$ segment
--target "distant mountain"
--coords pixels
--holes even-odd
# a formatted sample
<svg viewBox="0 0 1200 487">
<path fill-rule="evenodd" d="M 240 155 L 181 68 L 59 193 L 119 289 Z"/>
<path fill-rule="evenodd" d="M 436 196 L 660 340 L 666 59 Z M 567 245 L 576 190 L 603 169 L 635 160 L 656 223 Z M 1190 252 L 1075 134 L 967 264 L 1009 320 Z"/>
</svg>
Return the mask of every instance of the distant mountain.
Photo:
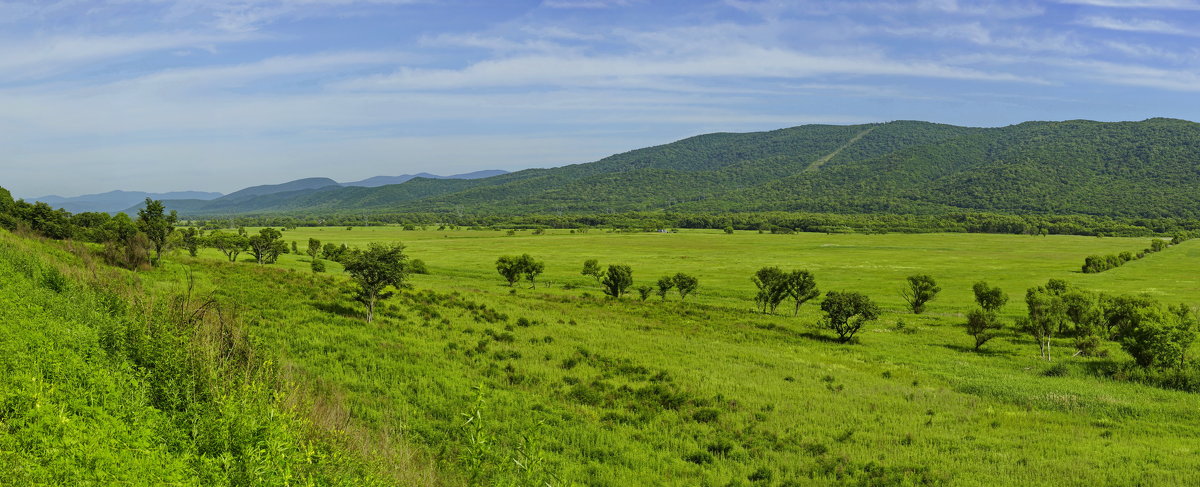
<svg viewBox="0 0 1200 487">
<path fill-rule="evenodd" d="M 73 213 L 88 212 L 105 212 L 112 213 L 119 212 L 144 201 L 147 197 L 158 200 L 179 199 L 204 200 L 210 200 L 221 197 L 222 193 L 210 192 L 188 191 L 160 193 L 152 193 L 133 191 L 123 191 L 117 190 L 104 193 L 83 195 L 74 197 L 63 197 L 55 195 L 44 196 L 30 199 L 32 201 L 40 201 L 46 203 L 55 208 L 62 208 Z"/>
<path fill-rule="evenodd" d="M 254 186 L 245 188 L 216 199 L 214 202 L 224 204 L 264 195 L 303 190 L 308 190 L 341 186 L 338 182 L 328 178 L 315 177 L 301 179 L 279 184 Z"/>
<path fill-rule="evenodd" d="M 413 175 L 387 176 L 377 176 L 358 181 L 341 183 L 342 186 L 369 187 L 376 187 L 395 184 L 400 184 L 415 178 L 440 179 L 479 179 L 506 174 L 509 172 L 502 170 L 484 170 L 475 172 L 446 176 L 440 176 L 423 172 Z"/>
<path fill-rule="evenodd" d="M 301 215 L 372 212 L 463 212 L 501 215 L 564 212 L 660 211 L 692 213 L 782 211 L 927 214 L 968 211 L 1074 214 L 1131 217 L 1169 217 L 1200 218 L 1200 123 L 1160 118 L 1136 122 L 1030 122 L 999 128 L 973 128 L 914 121 L 842 126 L 808 125 L 764 132 L 709 134 L 611 156 L 595 162 L 544 169 L 531 169 L 480 179 L 438 179 L 415 177 L 401 184 L 372 187 L 333 187 L 271 194 L 217 204 L 222 198 L 180 212 L 195 216 L 218 216 L 236 214 L 284 214 Z"/>
</svg>

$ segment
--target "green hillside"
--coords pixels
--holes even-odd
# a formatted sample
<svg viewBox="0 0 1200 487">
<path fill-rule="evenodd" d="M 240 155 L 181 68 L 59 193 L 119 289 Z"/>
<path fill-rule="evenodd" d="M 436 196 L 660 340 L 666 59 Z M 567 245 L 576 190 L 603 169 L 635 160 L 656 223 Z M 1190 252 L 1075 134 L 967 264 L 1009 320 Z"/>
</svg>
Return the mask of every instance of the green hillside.
<svg viewBox="0 0 1200 487">
<path fill-rule="evenodd" d="M 302 412 L 286 406 L 284 400 L 304 401 L 290 393 L 267 356 L 260 357 L 229 308 L 184 290 L 178 283 L 143 290 L 136 275 L 95 263 L 90 250 L 80 244 L 61 246 L 18 237 L 0 229 L 0 485 L 385 485 L 394 483 L 369 463 L 355 458 L 342 440 L 326 434 Z"/>
<path fill-rule="evenodd" d="M 238 214 L 329 214 L 361 212 L 465 212 L 477 214 L 525 214 L 541 212 L 615 212 L 638 211 L 719 212 L 804 211 L 814 212 L 934 214 L 965 211 L 1078 214 L 1124 217 L 1197 217 L 1200 206 L 1200 123 L 1169 119 L 1152 119 L 1140 122 L 1109 123 L 1085 121 L 1031 122 L 1000 128 L 973 128 L 908 121 L 849 126 L 809 125 L 766 132 L 709 134 L 611 156 L 595 162 L 548 169 L 532 169 L 478 180 L 437 180 L 417 178 L 405 183 L 374 188 L 321 188 L 206 203 L 185 202 L 175 207 L 186 215 L 207 216 Z"/>
</svg>

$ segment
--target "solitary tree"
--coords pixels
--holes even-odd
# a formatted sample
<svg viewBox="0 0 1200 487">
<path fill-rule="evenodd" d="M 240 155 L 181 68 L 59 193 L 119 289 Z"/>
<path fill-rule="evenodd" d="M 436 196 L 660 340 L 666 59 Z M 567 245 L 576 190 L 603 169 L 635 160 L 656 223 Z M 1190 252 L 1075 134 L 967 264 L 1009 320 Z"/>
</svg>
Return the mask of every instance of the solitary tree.
<svg viewBox="0 0 1200 487">
<path fill-rule="evenodd" d="M 250 248 L 255 257 L 256 261 L 259 265 L 274 263 L 280 254 L 286 253 L 287 245 L 282 239 L 282 233 L 278 230 L 269 227 L 261 229 L 258 235 L 251 236 L 247 241 Z"/>
<path fill-rule="evenodd" d="M 581 274 L 585 276 L 589 276 L 596 280 L 597 284 L 600 284 L 601 280 L 603 279 L 604 273 L 600 267 L 597 259 L 589 259 L 584 262 Z"/>
<path fill-rule="evenodd" d="M 604 277 L 601 282 L 605 294 L 614 298 L 620 298 L 633 283 L 631 266 L 625 265 L 609 265 Z"/>
<path fill-rule="evenodd" d="M 880 311 L 877 305 L 866 295 L 856 292 L 847 292 L 829 291 L 821 304 L 821 308 L 827 315 L 824 325 L 838 335 L 838 341 L 842 343 L 850 341 L 853 337 L 864 325 L 877 319 Z"/>
<path fill-rule="evenodd" d="M 908 302 L 911 309 L 914 314 L 919 314 L 924 311 L 927 303 L 935 298 L 938 293 L 941 289 L 930 275 L 914 275 L 907 278 L 907 286 L 901 292 L 902 297 Z"/>
<path fill-rule="evenodd" d="M 815 279 L 811 273 L 805 270 L 797 270 L 787 274 L 787 281 L 786 294 L 794 300 L 794 317 L 798 314 L 799 307 L 806 302 L 819 296 L 819 291 L 815 283 Z"/>
<path fill-rule="evenodd" d="M 316 259 L 320 256 L 321 250 L 321 242 L 314 238 L 309 238 L 306 253 L 311 259 Z"/>
<path fill-rule="evenodd" d="M 997 318 L 995 313 L 982 308 L 978 308 L 969 312 L 967 316 L 967 333 L 975 339 L 974 351 L 979 351 L 984 344 L 997 336 L 999 330 L 1003 329 L 1003 324 Z"/>
<path fill-rule="evenodd" d="M 173 210 L 168 214 L 164 214 L 165 208 L 162 202 L 147 197 L 145 201 L 145 207 L 139 210 L 137 223 L 138 229 L 145 234 L 155 250 L 154 266 L 160 265 L 161 253 L 166 246 L 168 238 L 173 231 L 177 219 L 177 213 Z"/>
<path fill-rule="evenodd" d="M 220 231 L 216 231 L 209 236 L 208 241 L 210 245 L 220 251 L 227 257 L 230 262 L 236 262 L 238 256 L 241 252 L 245 251 L 249 244 L 248 240 L 245 236 L 236 234 L 228 234 Z"/>
<path fill-rule="evenodd" d="M 685 300 L 686 296 L 695 291 L 698 287 L 698 279 L 694 276 L 683 273 L 677 273 L 672 279 L 674 286 L 680 297 L 681 301 Z"/>
<path fill-rule="evenodd" d="M 984 344 L 997 336 L 999 331 L 1003 328 L 1003 323 L 999 321 L 996 314 L 1006 303 L 1009 297 L 998 287 L 991 287 L 984 281 L 979 281 L 974 284 L 972 289 L 976 300 L 980 307 L 968 313 L 967 333 L 975 339 L 974 350 L 979 351 Z"/>
<path fill-rule="evenodd" d="M 191 257 L 196 257 L 198 252 L 204 240 L 202 230 L 199 230 L 194 227 L 187 227 L 181 230 L 181 246 L 186 249 Z"/>
<path fill-rule="evenodd" d="M 994 313 L 999 311 L 1008 301 L 1008 296 L 998 287 L 991 287 L 984 281 L 979 281 L 973 285 L 973 290 L 976 301 L 983 310 Z"/>
<path fill-rule="evenodd" d="M 373 321 L 375 307 L 378 300 L 390 297 L 395 292 L 387 288 L 400 289 L 408 286 L 405 280 L 407 276 L 407 257 L 403 252 L 404 246 L 400 244 L 386 245 L 372 242 L 365 251 L 355 252 L 344 260 L 345 271 L 350 274 L 357 287 L 355 299 L 366 306 L 368 324 Z"/>
<path fill-rule="evenodd" d="M 675 285 L 674 279 L 670 275 L 664 276 L 658 279 L 656 283 L 657 290 L 656 293 L 664 302 L 668 293 Z"/>
</svg>

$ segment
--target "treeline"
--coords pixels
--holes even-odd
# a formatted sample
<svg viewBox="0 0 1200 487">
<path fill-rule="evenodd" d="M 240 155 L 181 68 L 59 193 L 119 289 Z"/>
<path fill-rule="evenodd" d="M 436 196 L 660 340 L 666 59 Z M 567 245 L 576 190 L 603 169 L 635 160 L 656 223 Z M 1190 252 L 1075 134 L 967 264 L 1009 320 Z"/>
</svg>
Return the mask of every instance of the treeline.
<svg viewBox="0 0 1200 487">
<path fill-rule="evenodd" d="M 1116 254 L 1111 254 L 1106 256 L 1094 255 L 1086 257 L 1082 269 L 1082 273 L 1100 273 L 1120 266 L 1130 261 L 1143 258 L 1151 254 L 1164 250 L 1169 247 L 1193 238 L 1191 233 L 1185 232 L 1172 238 L 1170 242 L 1160 239 L 1153 239 L 1149 247 L 1135 254 L 1131 251 L 1127 251 Z"/>
<path fill-rule="evenodd" d="M 728 213 L 689 213 L 628 212 L 622 213 L 554 214 L 533 214 L 518 216 L 486 215 L 466 213 L 373 213 L 367 218 L 349 215 L 314 217 L 280 216 L 253 216 L 195 220 L 192 225 L 214 228 L 236 228 L 242 226 L 310 227 L 321 226 L 374 226 L 394 224 L 415 227 L 461 227 L 477 229 L 611 229 L 623 231 L 651 231 L 667 228 L 702 229 L 727 229 L 776 233 L 810 232 L 825 233 L 929 233 L 934 232 L 1051 235 L 1117 236 L 1128 237 L 1169 235 L 1200 230 L 1200 219 L 1160 218 L 1115 218 L 1087 215 L 1020 215 L 989 213 L 959 213 L 936 215 L 803 213 L 795 212 Z"/>
</svg>

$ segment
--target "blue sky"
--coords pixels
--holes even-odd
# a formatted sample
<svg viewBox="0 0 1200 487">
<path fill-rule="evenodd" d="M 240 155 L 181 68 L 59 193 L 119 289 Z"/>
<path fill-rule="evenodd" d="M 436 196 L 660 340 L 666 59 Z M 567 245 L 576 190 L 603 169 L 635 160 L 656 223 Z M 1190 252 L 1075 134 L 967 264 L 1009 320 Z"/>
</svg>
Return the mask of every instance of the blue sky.
<svg viewBox="0 0 1200 487">
<path fill-rule="evenodd" d="M 1200 0 L 915 1 L 391 0 L 0 0 L 0 184 L 19 196 L 72 195 L 117 189 L 233 191 L 245 186 L 315 176 L 347 180 L 424 171 L 445 174 L 490 168 L 517 169 L 587 162 L 615 153 L 708 132 L 765 130 L 810 123 L 856 123 L 911 119 L 977 126 L 1001 126 L 1028 120 L 1139 120 L 1158 116 L 1200 120 Z"/>
</svg>

